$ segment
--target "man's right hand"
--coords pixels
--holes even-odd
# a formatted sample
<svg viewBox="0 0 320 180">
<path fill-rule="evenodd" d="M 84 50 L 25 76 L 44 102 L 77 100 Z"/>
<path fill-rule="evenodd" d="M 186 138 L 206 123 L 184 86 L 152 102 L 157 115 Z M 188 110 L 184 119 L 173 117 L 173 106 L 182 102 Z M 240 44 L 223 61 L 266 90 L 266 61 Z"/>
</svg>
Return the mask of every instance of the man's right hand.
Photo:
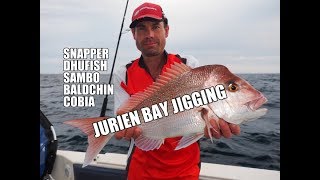
<svg viewBox="0 0 320 180">
<path fill-rule="evenodd" d="M 119 139 L 125 138 L 126 140 L 130 140 L 131 138 L 131 137 L 135 139 L 139 136 L 140 136 L 142 132 L 141 128 L 137 127 L 131 127 L 133 128 L 128 128 L 121 131 L 119 131 L 114 134 L 116 139 L 121 140 Z"/>
</svg>

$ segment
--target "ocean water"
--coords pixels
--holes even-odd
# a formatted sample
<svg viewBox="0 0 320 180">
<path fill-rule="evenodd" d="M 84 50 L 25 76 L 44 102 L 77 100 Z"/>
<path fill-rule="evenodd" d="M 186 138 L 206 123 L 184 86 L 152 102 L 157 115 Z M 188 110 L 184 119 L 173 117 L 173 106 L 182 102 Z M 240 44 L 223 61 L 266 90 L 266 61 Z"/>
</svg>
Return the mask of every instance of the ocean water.
<svg viewBox="0 0 320 180">
<path fill-rule="evenodd" d="M 280 74 L 237 74 L 245 79 L 266 96 L 269 101 L 263 106 L 269 109 L 267 114 L 259 119 L 240 125 L 241 129 L 241 134 L 228 139 L 226 138 L 215 139 L 212 144 L 210 139 L 204 138 L 200 139 L 201 155 L 202 162 L 249 167 L 274 170 L 280 170 Z M 58 142 L 58 149 L 65 150 L 71 150 L 85 152 L 87 147 L 87 137 L 78 129 L 62 123 L 70 119 L 99 116 L 105 95 L 94 95 L 95 107 L 63 107 L 63 78 L 62 74 L 40 74 L 40 108 L 47 117 L 52 123 L 56 131 Z M 116 140 L 112 138 L 100 153 L 113 152 L 126 154 L 129 146 L 129 142 L 125 140 Z M 106 115 L 113 116 L 113 95 L 109 95 Z M 100 74 L 100 83 L 109 83 L 109 76 L 105 74 Z"/>
</svg>

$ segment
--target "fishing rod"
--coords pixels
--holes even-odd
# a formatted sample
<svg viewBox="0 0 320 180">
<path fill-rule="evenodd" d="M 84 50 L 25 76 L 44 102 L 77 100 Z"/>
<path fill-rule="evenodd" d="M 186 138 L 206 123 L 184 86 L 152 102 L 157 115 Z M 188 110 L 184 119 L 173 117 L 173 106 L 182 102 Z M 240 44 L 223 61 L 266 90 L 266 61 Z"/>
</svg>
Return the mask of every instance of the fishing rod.
<svg viewBox="0 0 320 180">
<path fill-rule="evenodd" d="M 127 0 L 125 9 L 123 18 L 120 31 L 117 44 L 115 54 L 113 63 L 109 79 L 109 84 L 111 84 L 111 81 L 113 73 L 115 63 L 118 50 L 119 44 L 121 37 L 124 21 L 127 9 L 128 3 L 129 0 Z M 107 94 L 104 99 L 100 114 L 100 117 L 104 117 L 105 115 L 105 114 L 107 107 L 108 98 L 108 94 Z"/>
</svg>

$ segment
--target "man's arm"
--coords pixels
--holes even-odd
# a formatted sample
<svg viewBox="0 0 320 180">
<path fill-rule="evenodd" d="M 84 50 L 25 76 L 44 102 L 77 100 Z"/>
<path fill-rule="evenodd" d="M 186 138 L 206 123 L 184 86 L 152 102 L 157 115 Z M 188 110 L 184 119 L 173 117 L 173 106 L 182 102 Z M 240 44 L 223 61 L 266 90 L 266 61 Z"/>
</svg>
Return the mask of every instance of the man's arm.
<svg viewBox="0 0 320 180">
<path fill-rule="evenodd" d="M 126 67 L 122 65 L 114 75 L 113 79 L 114 87 L 114 112 L 115 116 L 117 115 L 116 112 L 120 105 L 124 103 L 130 97 L 128 93 L 120 86 L 121 82 L 126 83 L 125 76 L 126 78 Z M 115 133 L 115 137 L 116 139 L 120 139 L 124 138 L 128 140 L 132 137 L 135 138 L 137 138 L 140 134 L 141 136 L 141 130 L 139 127 L 135 126 L 135 127 L 130 128 L 119 131 Z"/>
<path fill-rule="evenodd" d="M 121 66 L 114 74 L 113 78 L 114 90 L 114 113 L 116 116 L 116 111 L 119 107 L 122 104 L 130 97 L 128 93 L 120 86 L 121 82 L 126 83 L 125 76 L 126 78 L 126 68 L 125 66 Z"/>
</svg>

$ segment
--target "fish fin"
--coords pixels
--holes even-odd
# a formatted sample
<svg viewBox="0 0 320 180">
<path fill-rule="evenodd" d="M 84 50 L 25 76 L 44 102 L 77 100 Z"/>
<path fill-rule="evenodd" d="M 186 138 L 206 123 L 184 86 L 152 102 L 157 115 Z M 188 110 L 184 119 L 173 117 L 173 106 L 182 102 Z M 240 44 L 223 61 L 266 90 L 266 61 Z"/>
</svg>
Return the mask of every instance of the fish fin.
<svg viewBox="0 0 320 180">
<path fill-rule="evenodd" d="M 176 62 L 174 62 L 170 67 L 165 69 L 164 73 L 161 74 L 160 77 L 163 75 L 168 75 L 174 77 L 178 76 L 183 73 L 191 70 L 192 68 L 182 63 Z M 174 75 L 176 76 L 173 76 Z"/>
<path fill-rule="evenodd" d="M 183 136 L 180 140 L 178 144 L 175 149 L 176 150 L 178 150 L 186 147 L 197 141 L 204 136 L 204 133 L 199 133 L 201 134 L 197 134 L 190 136 Z"/>
<path fill-rule="evenodd" d="M 134 140 L 136 146 L 145 151 L 153 150 L 155 149 L 159 149 L 164 142 L 164 139 L 152 139 L 142 135 L 140 135 L 136 140 L 135 138 L 135 142 Z"/>
<path fill-rule="evenodd" d="M 127 155 L 127 161 L 131 155 L 134 145 L 134 138 L 133 139 L 131 136 L 130 143 Z"/>
<path fill-rule="evenodd" d="M 84 118 L 78 119 L 68 120 L 62 123 L 64 123 L 78 128 L 87 135 L 88 139 L 88 146 L 85 155 L 84 163 L 83 163 L 82 167 L 89 165 L 111 138 L 114 134 L 103 135 L 97 138 L 93 136 L 95 135 L 93 126 L 91 125 L 94 123 L 108 118 L 106 117 L 94 117 L 92 118 Z"/>
<path fill-rule="evenodd" d="M 146 99 L 150 97 L 158 90 L 162 87 L 166 85 L 167 83 L 173 79 L 174 79 L 183 73 L 191 70 L 191 67 L 188 66 L 182 63 L 174 62 L 171 66 L 170 68 L 166 68 L 165 70 L 157 79 L 153 84 L 149 86 L 143 91 L 138 92 L 134 94 L 124 103 L 117 109 L 116 114 L 122 114 L 126 113 L 130 111 L 139 104 Z"/>
<path fill-rule="evenodd" d="M 207 127 L 209 137 L 211 142 L 213 143 L 213 139 L 212 134 L 210 130 L 211 129 L 212 129 L 217 133 L 219 132 L 214 128 L 212 126 L 210 122 L 210 119 L 215 119 L 217 121 L 217 125 L 219 126 L 218 119 L 219 121 L 219 117 L 215 115 L 211 109 L 207 106 L 204 106 L 203 110 L 202 108 L 201 111 L 201 115 L 205 122 Z"/>
</svg>

